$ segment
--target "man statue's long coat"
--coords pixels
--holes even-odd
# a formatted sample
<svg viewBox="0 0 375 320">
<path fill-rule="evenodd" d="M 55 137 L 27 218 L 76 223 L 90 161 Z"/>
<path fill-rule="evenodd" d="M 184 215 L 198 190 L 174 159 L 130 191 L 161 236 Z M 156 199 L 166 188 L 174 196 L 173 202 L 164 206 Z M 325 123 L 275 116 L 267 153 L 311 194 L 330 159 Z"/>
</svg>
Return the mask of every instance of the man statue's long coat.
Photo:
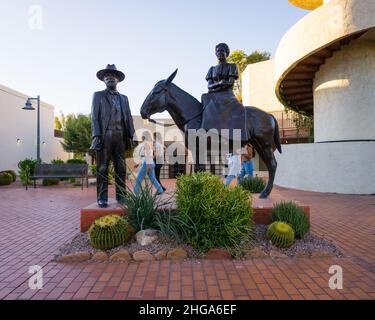
<svg viewBox="0 0 375 320">
<path fill-rule="evenodd" d="M 111 106 L 107 90 L 95 92 L 93 97 L 92 108 L 92 137 L 100 136 L 103 140 L 109 124 L 111 114 Z M 124 144 L 126 150 L 131 150 L 133 145 L 133 137 L 135 132 L 133 123 L 133 119 L 130 110 L 129 102 L 127 96 L 120 94 L 120 98 L 121 108 L 123 115 L 124 123 L 124 127 L 126 131 Z"/>
</svg>

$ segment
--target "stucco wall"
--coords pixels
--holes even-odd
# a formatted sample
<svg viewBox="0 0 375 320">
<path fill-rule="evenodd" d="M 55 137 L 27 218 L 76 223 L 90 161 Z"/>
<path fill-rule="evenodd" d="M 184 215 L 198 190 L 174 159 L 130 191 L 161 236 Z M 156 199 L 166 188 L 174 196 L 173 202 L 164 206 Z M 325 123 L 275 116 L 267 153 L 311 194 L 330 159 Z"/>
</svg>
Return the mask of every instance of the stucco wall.
<svg viewBox="0 0 375 320">
<path fill-rule="evenodd" d="M 311 12 L 295 24 L 284 36 L 281 40 L 275 55 L 275 77 L 279 83 L 289 71 L 301 60 L 329 44 L 354 33 L 366 30 L 375 26 L 375 0 L 332 0 L 326 4 Z"/>
<path fill-rule="evenodd" d="M 369 37 L 365 37 L 356 40 L 349 45 L 334 53 L 333 57 L 327 59 L 325 64 L 321 66 L 320 71 L 316 73 L 314 84 L 314 119 L 315 126 L 314 130 L 316 142 L 352 140 L 364 140 L 371 139 L 375 140 L 375 97 L 374 93 L 375 85 L 375 41 Z"/>
<path fill-rule="evenodd" d="M 242 94 L 243 104 L 246 106 L 254 106 L 268 112 L 284 110 L 283 105 L 279 101 L 275 93 L 275 60 L 270 60 L 249 65 L 248 65 L 242 75 Z"/>
<path fill-rule="evenodd" d="M 284 106 L 279 102 L 275 93 L 275 61 L 273 59 L 266 61 L 248 65 L 242 75 L 242 94 L 243 104 L 246 106 L 253 106 L 268 112 L 284 110 Z M 260 171 L 260 161 L 258 153 L 254 159 L 254 171 Z"/>
<path fill-rule="evenodd" d="M 26 157 L 36 159 L 36 140 L 37 112 L 21 110 L 27 100 L 27 96 L 4 86 L 0 85 L 0 148 L 1 152 L 0 161 L 0 171 L 9 169 L 18 170 L 17 166 L 18 162 Z M 41 103 L 41 135 L 40 139 L 41 143 L 41 156 L 42 160 L 47 162 L 53 159 L 59 158 L 65 160 L 69 158 L 69 154 L 63 151 L 60 143 L 60 139 L 54 138 L 54 107 L 45 103 Z M 16 142 L 19 138 L 19 143 Z"/>
<path fill-rule="evenodd" d="M 278 163 L 278 167 L 275 180 L 275 184 L 285 187 L 299 189 L 309 191 L 338 193 L 349 194 L 375 194 L 375 142 L 341 142 L 337 143 L 307 144 L 283 145 L 283 154 L 275 153 Z"/>
</svg>

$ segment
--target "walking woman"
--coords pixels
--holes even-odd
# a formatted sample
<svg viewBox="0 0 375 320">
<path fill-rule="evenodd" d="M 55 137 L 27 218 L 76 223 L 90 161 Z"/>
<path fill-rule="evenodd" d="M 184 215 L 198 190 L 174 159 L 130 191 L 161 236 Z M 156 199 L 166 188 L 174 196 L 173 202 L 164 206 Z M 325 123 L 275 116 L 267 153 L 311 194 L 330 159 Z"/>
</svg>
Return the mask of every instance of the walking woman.
<svg viewBox="0 0 375 320">
<path fill-rule="evenodd" d="M 248 144 L 242 149 L 241 156 L 242 165 L 238 180 L 238 183 L 241 183 L 242 180 L 245 176 L 254 177 L 254 169 L 253 158 L 255 157 L 255 153 L 254 149 L 251 144 Z"/>
<path fill-rule="evenodd" d="M 134 193 L 139 193 L 141 186 L 142 181 L 146 178 L 147 174 L 149 177 L 151 182 L 156 189 L 158 194 L 162 194 L 164 191 L 162 187 L 156 178 L 155 173 L 155 165 L 153 153 L 153 145 L 152 138 L 151 134 L 147 131 L 145 131 L 142 138 L 142 142 L 139 148 L 139 155 L 141 158 L 141 163 L 139 168 L 135 185 L 134 189 Z"/>
</svg>

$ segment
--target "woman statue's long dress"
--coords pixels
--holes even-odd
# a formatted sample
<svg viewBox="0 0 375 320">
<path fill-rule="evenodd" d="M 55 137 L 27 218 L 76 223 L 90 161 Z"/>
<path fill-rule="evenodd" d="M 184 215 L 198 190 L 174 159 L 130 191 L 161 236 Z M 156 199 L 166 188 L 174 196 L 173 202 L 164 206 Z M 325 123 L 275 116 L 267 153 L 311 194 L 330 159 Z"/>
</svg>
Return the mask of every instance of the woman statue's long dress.
<svg viewBox="0 0 375 320">
<path fill-rule="evenodd" d="M 209 93 L 202 95 L 203 112 L 202 127 L 207 130 L 213 129 L 217 129 L 220 135 L 225 131 L 221 130 L 230 129 L 227 131 L 230 140 L 237 140 L 248 141 L 248 137 L 246 127 L 245 110 L 243 106 L 234 95 L 233 88 L 235 82 L 239 77 L 238 68 L 236 64 L 228 63 L 226 59 L 229 55 L 229 47 L 223 43 L 216 46 L 216 55 L 219 61 L 219 64 L 210 68 L 206 78 L 208 85 Z M 235 131 L 232 129 L 237 129 L 242 131 Z"/>
</svg>

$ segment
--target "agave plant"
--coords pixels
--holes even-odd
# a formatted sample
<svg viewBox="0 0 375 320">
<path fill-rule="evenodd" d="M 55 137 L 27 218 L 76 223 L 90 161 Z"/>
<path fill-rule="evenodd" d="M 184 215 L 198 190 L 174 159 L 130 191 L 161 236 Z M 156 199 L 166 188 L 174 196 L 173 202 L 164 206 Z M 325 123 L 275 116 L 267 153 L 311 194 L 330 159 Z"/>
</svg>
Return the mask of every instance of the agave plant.
<svg viewBox="0 0 375 320">
<path fill-rule="evenodd" d="M 147 181 L 145 185 L 141 186 L 138 193 L 133 192 L 133 190 L 127 186 L 124 188 L 119 187 L 121 199 L 121 204 L 124 208 L 129 222 L 137 231 L 148 229 L 158 229 L 156 213 L 166 208 L 169 208 L 174 205 L 174 195 L 172 194 L 166 196 L 162 196 L 155 193 L 153 191 L 152 185 Z"/>
</svg>

